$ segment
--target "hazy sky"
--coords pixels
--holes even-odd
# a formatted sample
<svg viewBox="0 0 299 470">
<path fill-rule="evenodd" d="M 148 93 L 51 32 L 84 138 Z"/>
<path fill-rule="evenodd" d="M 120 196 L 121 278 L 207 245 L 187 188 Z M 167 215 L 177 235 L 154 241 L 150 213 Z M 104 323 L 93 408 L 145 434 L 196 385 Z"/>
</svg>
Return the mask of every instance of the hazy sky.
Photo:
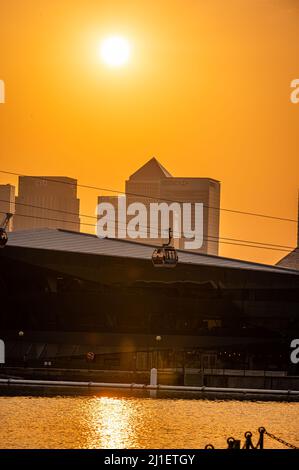
<svg viewBox="0 0 299 470">
<path fill-rule="evenodd" d="M 290 82 L 299 76 L 299 2 L 284 0 L 137 0 L 133 1 L 119 0 L 9 0 L 0 4 L 0 77 L 6 84 L 6 103 L 0 106 L 0 168 L 25 174 L 66 175 L 78 178 L 80 183 L 120 190 L 124 190 L 124 180 L 151 156 L 156 156 L 174 176 L 206 176 L 221 180 L 222 185 L 221 207 L 263 213 L 296 219 L 297 215 L 297 191 L 299 187 L 299 106 L 290 102 Z M 294 246 L 296 239 L 296 224 L 223 213 L 221 217 L 221 236 Z M 103 38 L 114 34 L 125 36 L 132 43 L 132 55 L 128 64 L 121 69 L 111 69 L 100 61 L 99 46 Z M 274 263 L 286 253 L 226 245 L 221 245 L 221 255 Z M 79 190 L 82 213 L 94 214 L 98 191 Z M 0 182 L 16 183 L 16 178 L 0 175 Z"/>
</svg>

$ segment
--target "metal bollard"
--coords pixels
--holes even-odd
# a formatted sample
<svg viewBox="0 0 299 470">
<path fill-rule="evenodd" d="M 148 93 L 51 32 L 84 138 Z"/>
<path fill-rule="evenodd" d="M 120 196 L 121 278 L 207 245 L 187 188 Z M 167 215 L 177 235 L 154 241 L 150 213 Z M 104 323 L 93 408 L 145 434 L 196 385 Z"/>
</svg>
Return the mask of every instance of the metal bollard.
<svg viewBox="0 0 299 470">
<path fill-rule="evenodd" d="M 152 368 L 150 374 L 150 385 L 153 386 L 157 386 L 158 377 L 158 373 L 156 368 Z"/>
</svg>

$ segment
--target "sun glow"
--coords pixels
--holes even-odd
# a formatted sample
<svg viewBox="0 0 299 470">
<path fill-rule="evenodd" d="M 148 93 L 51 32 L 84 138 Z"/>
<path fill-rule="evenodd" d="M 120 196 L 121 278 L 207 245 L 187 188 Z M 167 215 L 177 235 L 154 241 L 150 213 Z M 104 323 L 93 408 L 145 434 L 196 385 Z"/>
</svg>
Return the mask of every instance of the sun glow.
<svg viewBox="0 0 299 470">
<path fill-rule="evenodd" d="M 101 47 L 101 57 L 104 63 L 112 67 L 119 67 L 125 65 L 128 61 L 130 56 L 131 50 L 130 44 L 127 39 L 119 36 L 113 36 L 108 38 L 107 38 L 102 42 Z"/>
</svg>

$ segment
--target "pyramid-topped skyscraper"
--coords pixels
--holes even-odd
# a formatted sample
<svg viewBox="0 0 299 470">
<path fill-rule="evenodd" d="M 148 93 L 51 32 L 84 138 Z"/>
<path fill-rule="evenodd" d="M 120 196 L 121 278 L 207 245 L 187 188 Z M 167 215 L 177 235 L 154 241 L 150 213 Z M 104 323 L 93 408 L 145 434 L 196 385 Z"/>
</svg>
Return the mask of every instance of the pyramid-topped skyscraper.
<svg viewBox="0 0 299 470">
<path fill-rule="evenodd" d="M 155 157 L 153 157 L 129 177 L 129 180 L 156 180 L 158 179 L 172 177 L 172 176 L 161 164 Z"/>
<path fill-rule="evenodd" d="M 204 241 L 202 247 L 194 251 L 209 254 L 218 255 L 220 191 L 220 182 L 212 178 L 192 177 L 174 177 L 154 156 L 131 175 L 125 183 L 125 188 L 127 205 L 137 202 L 143 203 L 148 208 L 150 203 L 177 202 L 182 206 L 183 203 L 203 203 L 203 233 Z M 149 236 L 149 224 L 143 228 L 143 233 L 147 236 L 144 238 L 138 238 L 134 240 L 136 241 L 158 245 L 166 240 L 158 239 L 151 239 Z M 98 199 L 98 203 L 105 202 L 111 202 L 116 208 L 117 198 L 113 196 L 103 196 Z M 175 240 L 175 244 L 176 248 L 184 249 L 184 241 L 183 237 Z M 193 225 L 193 220 L 191 217 L 191 225 Z"/>
</svg>

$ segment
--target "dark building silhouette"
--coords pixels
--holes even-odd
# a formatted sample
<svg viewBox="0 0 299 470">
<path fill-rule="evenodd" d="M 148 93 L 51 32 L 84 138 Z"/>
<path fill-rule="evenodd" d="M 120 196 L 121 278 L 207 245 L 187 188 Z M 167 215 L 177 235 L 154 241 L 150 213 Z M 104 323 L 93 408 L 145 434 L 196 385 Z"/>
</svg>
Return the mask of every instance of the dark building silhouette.
<svg viewBox="0 0 299 470">
<path fill-rule="evenodd" d="M 19 179 L 19 190 L 16 199 L 16 210 L 14 220 L 14 230 L 34 229 L 43 227 L 54 228 L 59 228 L 76 231 L 80 231 L 79 206 L 79 200 L 77 197 L 77 180 L 67 177 L 35 177 L 21 176 Z"/>
<path fill-rule="evenodd" d="M 50 359 L 55 368 L 83 369 L 91 366 L 86 361 L 86 354 L 90 351 L 96 355 L 92 365 L 95 369 L 149 370 L 153 366 L 161 368 L 182 367 L 182 359 L 188 361 L 188 367 L 209 367 L 234 369 L 290 370 L 295 371 L 290 361 L 290 343 L 299 327 L 299 271 L 221 257 L 178 250 L 179 260 L 176 269 L 156 269 L 151 262 L 152 246 L 125 240 L 101 239 L 94 235 L 55 229 L 40 229 L 23 232 L 12 232 L 4 249 L 0 250 L 0 292 L 1 296 L 0 325 L 1 336 L 6 346 L 6 366 L 21 364 L 26 353 L 29 365 L 39 368 Z M 18 336 L 19 330 L 25 332 L 21 340 Z"/>
</svg>

